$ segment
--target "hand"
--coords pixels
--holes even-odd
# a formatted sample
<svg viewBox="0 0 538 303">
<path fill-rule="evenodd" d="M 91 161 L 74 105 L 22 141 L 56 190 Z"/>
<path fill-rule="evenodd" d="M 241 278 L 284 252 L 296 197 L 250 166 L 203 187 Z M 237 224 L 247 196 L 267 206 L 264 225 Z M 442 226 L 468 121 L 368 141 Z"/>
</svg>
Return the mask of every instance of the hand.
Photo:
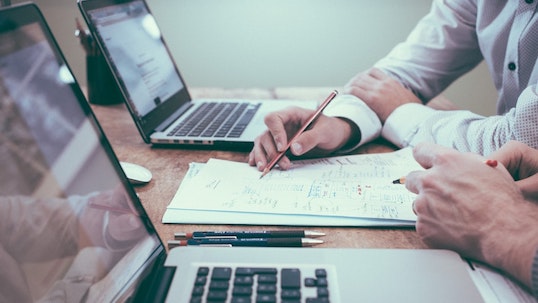
<svg viewBox="0 0 538 303">
<path fill-rule="evenodd" d="M 347 83 L 344 88 L 344 93 L 354 95 L 364 101 L 378 116 L 381 122 L 384 123 L 390 114 L 399 106 L 408 103 L 421 103 L 420 99 L 409 90 L 404 87 L 401 83 L 386 74 L 382 71 L 376 68 L 371 69 L 358 74 Z"/>
<path fill-rule="evenodd" d="M 261 171 L 265 168 L 269 161 L 286 148 L 288 142 L 308 119 L 313 114 L 313 110 L 296 107 L 289 107 L 289 108 L 271 113 L 266 116 L 264 121 L 268 129 L 255 139 L 253 148 L 249 155 L 248 164 L 255 166 Z M 290 149 L 292 154 L 298 156 L 307 154 L 319 156 L 328 154 L 344 146 L 352 135 L 352 125 L 341 118 L 329 117 L 322 114 L 315 122 L 312 128 L 302 133 L 292 144 Z M 288 157 L 284 156 L 278 163 L 281 169 L 288 169 L 291 163 Z"/>
<path fill-rule="evenodd" d="M 102 246 L 114 251 L 128 249 L 146 234 L 144 226 L 138 215 L 136 210 L 130 204 L 127 194 L 122 186 L 117 186 L 114 190 L 102 192 L 89 198 L 85 209 L 80 216 L 80 228 L 83 236 L 84 246 Z"/>
<path fill-rule="evenodd" d="M 515 141 L 511 141 L 507 143 L 497 151 L 491 154 L 489 158 L 497 160 L 503 164 L 511 174 L 526 199 L 538 202 L 538 150 L 532 148 L 520 142 Z"/>
<path fill-rule="evenodd" d="M 417 145 L 414 151 L 415 159 L 427 170 L 410 173 L 406 178 L 406 187 L 417 195 L 414 205 L 414 210 L 417 214 L 416 231 L 426 245 L 431 247 L 455 250 L 464 256 L 488 263 L 493 266 L 503 269 L 527 285 L 530 285 L 531 264 L 538 245 L 538 229 L 536 223 L 538 219 L 538 205 L 525 200 L 520 190 L 506 169 L 501 164 L 494 168 L 484 164 L 484 158 L 474 154 L 464 153 L 429 143 Z"/>
</svg>

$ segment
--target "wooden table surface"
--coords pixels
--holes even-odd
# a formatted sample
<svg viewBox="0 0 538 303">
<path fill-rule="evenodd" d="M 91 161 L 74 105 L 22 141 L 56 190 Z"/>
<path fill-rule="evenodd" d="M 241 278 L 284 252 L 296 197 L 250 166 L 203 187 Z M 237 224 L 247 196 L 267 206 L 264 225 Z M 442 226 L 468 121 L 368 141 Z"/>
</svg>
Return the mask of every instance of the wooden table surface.
<svg viewBox="0 0 538 303">
<path fill-rule="evenodd" d="M 271 226 L 203 225 L 181 224 L 162 224 L 161 220 L 167 206 L 175 194 L 191 162 L 205 162 L 211 158 L 216 158 L 237 161 L 247 161 L 248 156 L 247 152 L 169 148 L 155 148 L 143 142 L 125 106 L 121 105 L 92 105 L 94 111 L 119 160 L 140 164 L 151 170 L 153 178 L 149 184 L 135 188 L 150 218 L 164 242 L 173 238 L 174 232 L 190 232 L 198 230 L 226 230 L 289 229 L 289 227 Z M 326 233 L 323 244 L 315 247 L 393 248 L 426 248 L 412 228 L 397 228 L 319 227 L 313 226 L 304 229 L 318 230 Z M 291 88 L 261 89 L 233 89 L 197 88 L 190 91 L 193 98 L 209 97 L 226 98 L 273 99 L 323 100 L 332 89 L 328 88 Z M 382 141 L 377 141 L 360 148 L 357 152 L 361 153 L 384 152 L 392 150 L 390 146 Z"/>
</svg>

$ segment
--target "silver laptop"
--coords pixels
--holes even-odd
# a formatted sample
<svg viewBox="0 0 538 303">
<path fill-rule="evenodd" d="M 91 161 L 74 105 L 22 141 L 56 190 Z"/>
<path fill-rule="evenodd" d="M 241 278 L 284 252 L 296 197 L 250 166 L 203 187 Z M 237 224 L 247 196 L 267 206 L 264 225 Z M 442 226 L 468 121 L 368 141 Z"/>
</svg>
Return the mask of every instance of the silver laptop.
<svg viewBox="0 0 538 303">
<path fill-rule="evenodd" d="M 128 108 L 145 142 L 157 145 L 183 145 L 223 149 L 248 150 L 253 146 L 254 139 L 266 129 L 263 119 L 267 113 L 292 105 L 298 105 L 314 109 L 319 101 L 261 100 L 230 100 L 216 99 L 208 100 L 192 99 L 185 83 L 166 45 L 156 21 L 144 0 L 79 0 L 78 4 L 85 19 L 116 79 Z"/>
<path fill-rule="evenodd" d="M 253 248 L 181 247 L 172 249 L 168 254 L 128 180 L 75 80 L 37 6 L 32 3 L 0 10 L 0 167 L 0 302 L 206 302 L 208 297 L 225 299 L 216 302 L 259 302 L 264 299 L 287 303 L 286 298 L 299 302 L 480 302 L 481 298 L 468 273 L 468 265 L 454 252 L 439 250 L 340 249 L 316 248 Z"/>
</svg>

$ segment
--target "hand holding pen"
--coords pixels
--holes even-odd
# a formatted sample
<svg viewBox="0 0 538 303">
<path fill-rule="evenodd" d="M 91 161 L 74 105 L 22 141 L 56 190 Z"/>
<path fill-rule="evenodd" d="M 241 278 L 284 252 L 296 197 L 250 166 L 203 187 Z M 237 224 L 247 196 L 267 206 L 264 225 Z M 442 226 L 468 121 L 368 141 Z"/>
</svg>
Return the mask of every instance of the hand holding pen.
<svg viewBox="0 0 538 303">
<path fill-rule="evenodd" d="M 290 140 L 288 142 L 284 149 L 281 150 L 267 165 L 261 174 L 260 179 L 268 173 L 269 173 L 272 168 L 276 165 L 290 148 L 294 141 L 299 136 L 308 129 L 312 127 L 315 123 L 323 111 L 336 96 L 337 96 L 338 92 L 334 90 L 317 109 L 306 121 Z"/>
</svg>

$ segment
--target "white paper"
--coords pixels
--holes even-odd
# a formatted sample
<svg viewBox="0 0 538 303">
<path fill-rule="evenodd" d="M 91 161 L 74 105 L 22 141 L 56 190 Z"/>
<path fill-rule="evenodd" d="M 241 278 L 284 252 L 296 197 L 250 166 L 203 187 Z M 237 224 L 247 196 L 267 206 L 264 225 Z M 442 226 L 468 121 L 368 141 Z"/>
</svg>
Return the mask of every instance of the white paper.
<svg viewBox="0 0 538 303">
<path fill-rule="evenodd" d="M 402 185 L 391 183 L 413 170 L 422 169 L 412 157 L 410 148 L 390 153 L 353 155 L 309 160 L 295 161 L 291 169 L 283 172 L 276 168 L 261 179 L 259 170 L 244 163 L 214 159 L 210 159 L 207 164 L 192 163 L 189 170 L 163 218 L 163 223 L 185 223 L 186 215 L 195 216 L 199 212 L 216 219 L 219 212 L 231 222 L 217 222 L 225 224 L 261 224 L 260 219 L 269 224 L 286 224 L 302 225 L 309 222 L 313 225 L 352 225 L 356 226 L 403 225 L 413 225 L 416 218 L 410 207 L 415 196 Z"/>
</svg>

